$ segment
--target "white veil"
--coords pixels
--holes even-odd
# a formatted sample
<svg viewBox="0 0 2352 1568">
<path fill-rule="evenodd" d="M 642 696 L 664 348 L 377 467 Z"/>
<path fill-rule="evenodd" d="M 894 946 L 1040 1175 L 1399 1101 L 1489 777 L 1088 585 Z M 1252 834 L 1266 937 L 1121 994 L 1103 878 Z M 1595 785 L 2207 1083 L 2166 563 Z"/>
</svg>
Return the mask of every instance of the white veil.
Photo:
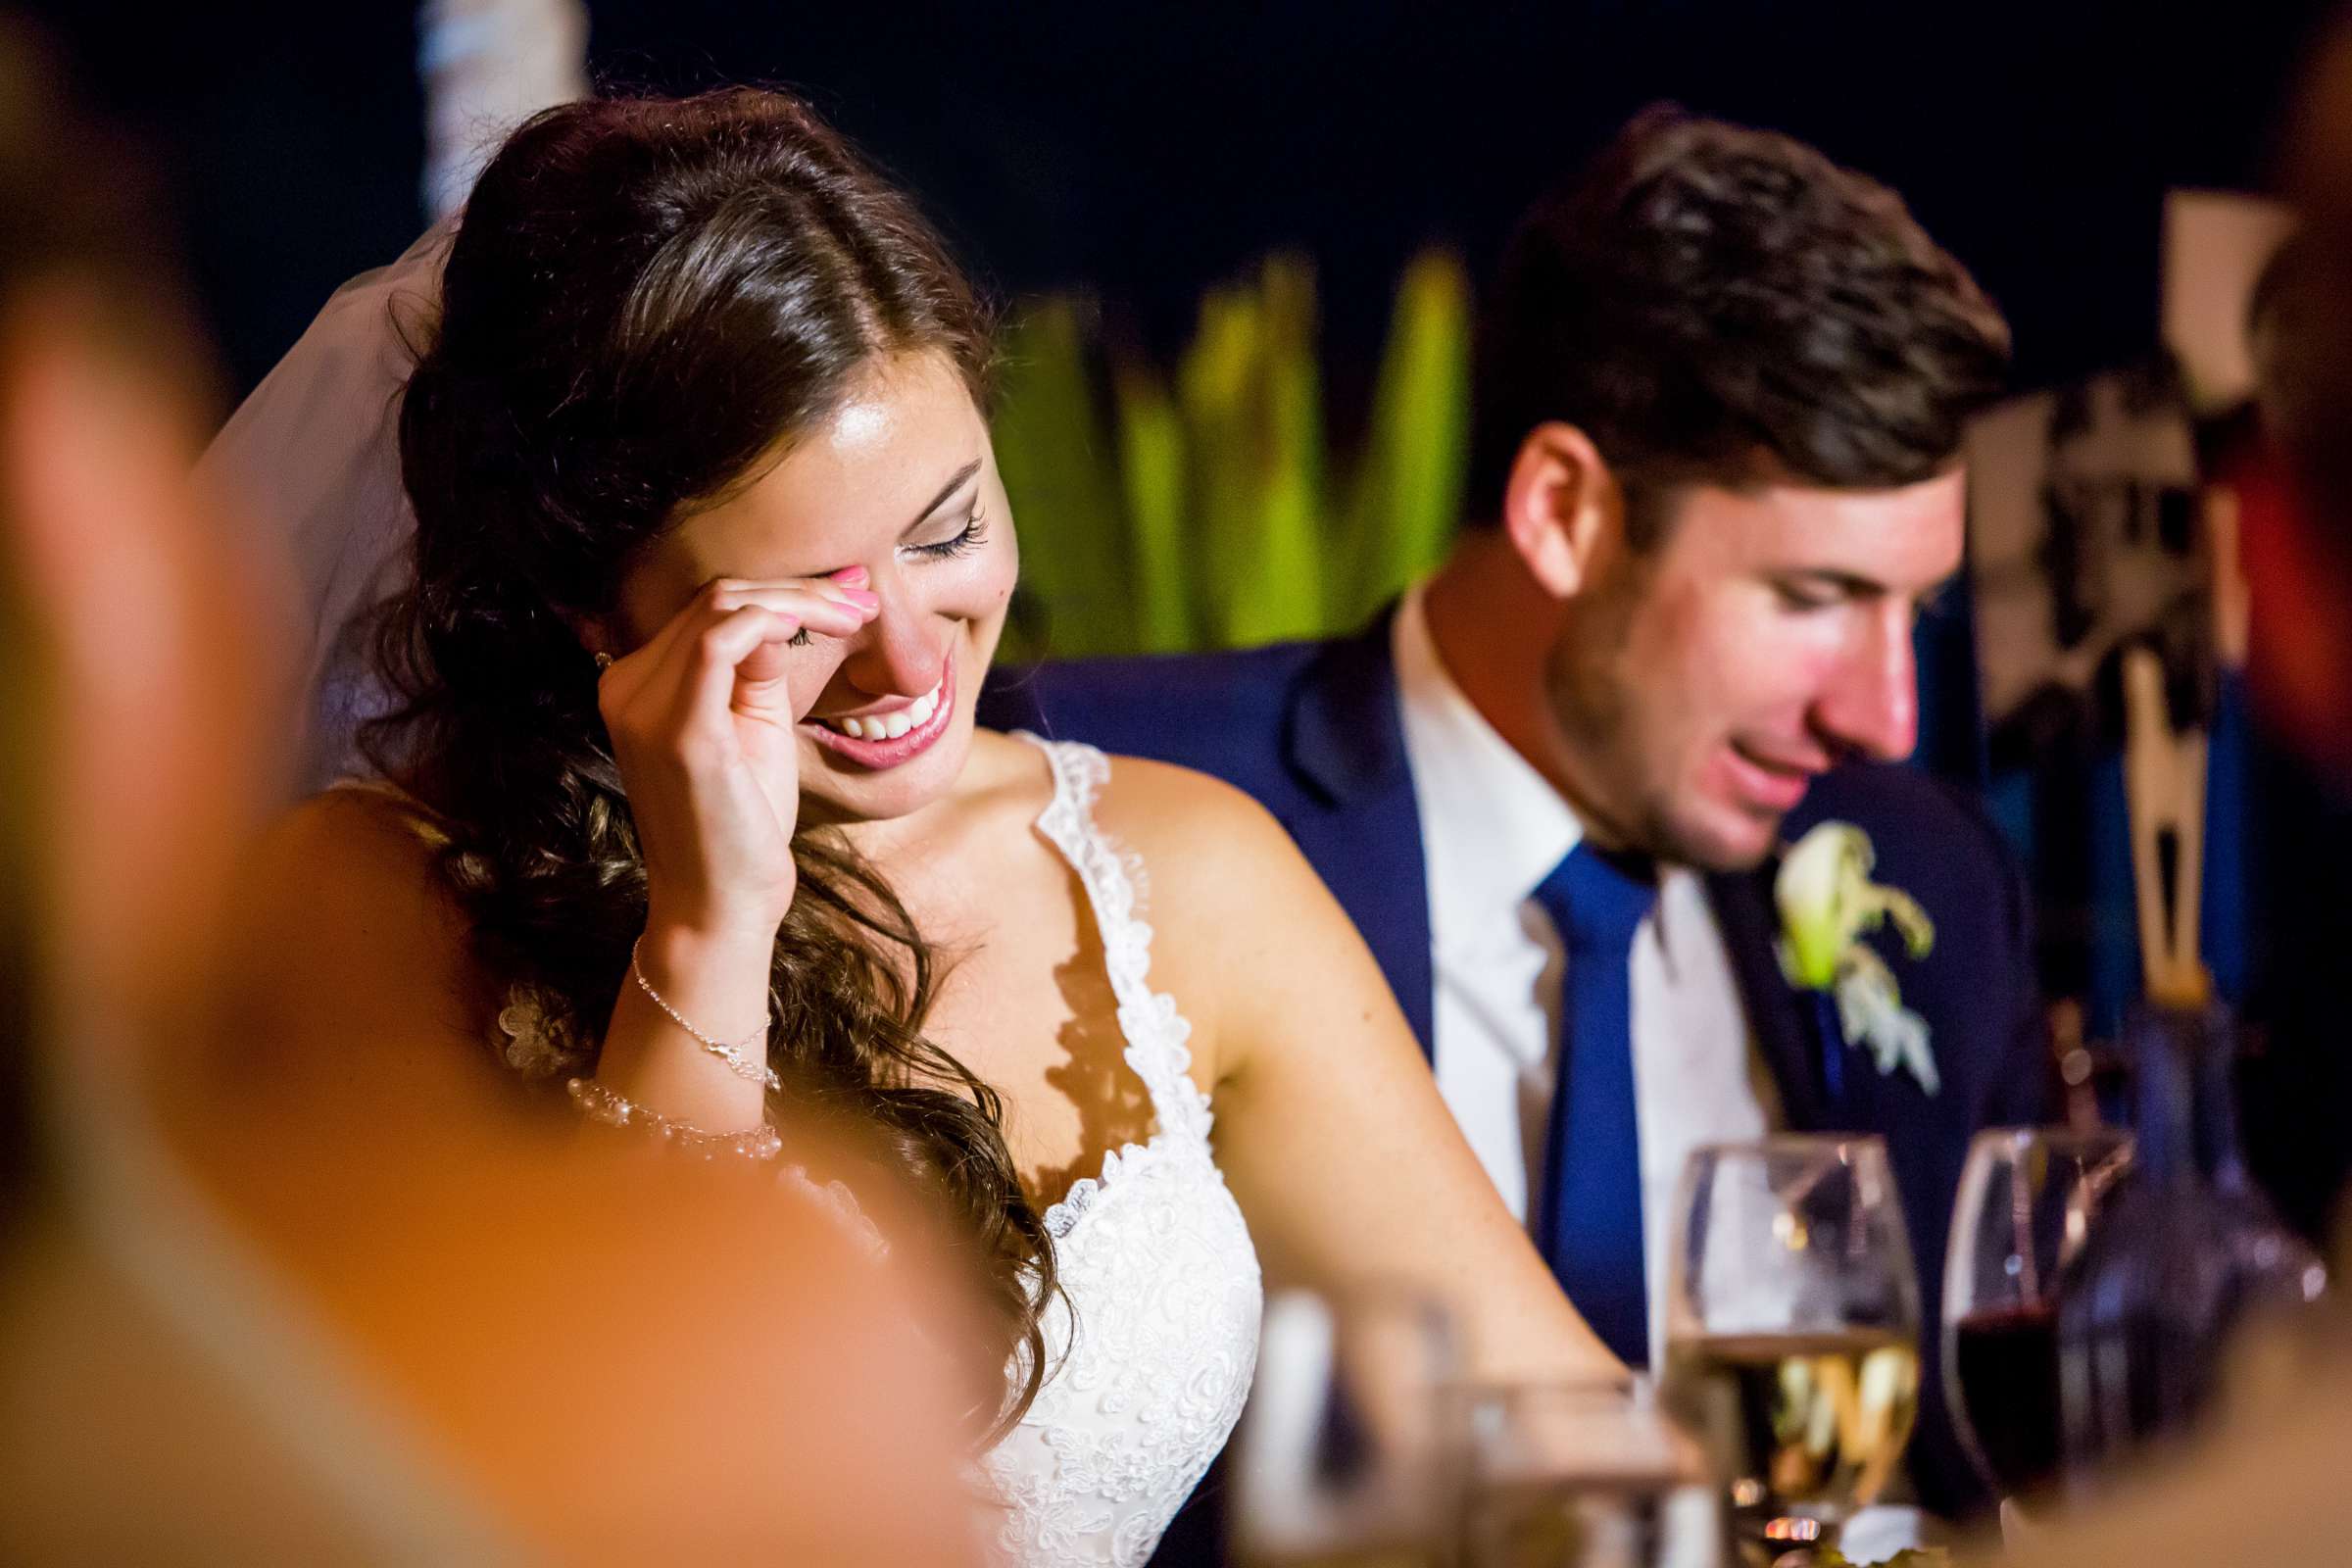
<svg viewBox="0 0 2352 1568">
<path fill-rule="evenodd" d="M 236 498 L 256 525 L 275 531 L 298 578 L 304 615 L 296 630 L 304 642 L 292 663 L 303 682 L 291 719 L 302 727 L 303 787 L 313 790 L 359 766 L 352 745 L 357 725 L 380 705 L 366 647 L 367 614 L 404 582 L 415 519 L 401 481 L 397 444 L 398 398 L 437 307 L 440 274 L 455 220 L 435 225 L 392 265 L 358 275 L 335 292 L 302 337 L 229 418 L 201 462 L 207 476 Z"/>
<path fill-rule="evenodd" d="M 369 674 L 365 616 L 402 584 L 415 523 L 400 478 L 396 435 L 398 398 L 437 309 L 440 273 L 465 194 L 504 134 L 535 111 L 587 94 L 587 10 L 581 0 L 424 0 L 418 9 L 419 68 L 427 105 L 426 201 L 443 218 L 392 265 L 358 275 L 335 292 L 303 336 L 233 415 L 204 457 L 206 476 L 238 500 L 257 525 L 272 529 L 298 575 L 305 616 L 295 664 L 303 683 L 288 711 L 302 732 L 303 787 L 312 790 L 361 766 L 352 745 L 358 723 L 380 707 L 380 689 Z"/>
</svg>

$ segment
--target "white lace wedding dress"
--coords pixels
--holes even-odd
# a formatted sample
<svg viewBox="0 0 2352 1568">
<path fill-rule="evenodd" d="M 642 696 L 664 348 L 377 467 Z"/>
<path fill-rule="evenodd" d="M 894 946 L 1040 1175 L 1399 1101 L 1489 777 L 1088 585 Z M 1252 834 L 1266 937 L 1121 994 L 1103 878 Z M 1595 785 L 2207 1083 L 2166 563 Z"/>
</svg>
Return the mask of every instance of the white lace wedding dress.
<svg viewBox="0 0 2352 1568">
<path fill-rule="evenodd" d="M 1067 858 L 1083 885 L 1100 932 L 1129 1063 L 1149 1093 L 1156 1123 L 1150 1140 L 1107 1153 L 1101 1177 L 1082 1179 L 1046 1215 L 1067 1302 L 1053 1302 L 1046 1323 L 1050 1375 L 1024 1421 L 989 1455 L 988 1466 L 1007 1507 L 1000 1539 L 1004 1558 L 1019 1568 L 1143 1564 L 1228 1437 L 1240 1413 L 1253 1372 L 1262 1297 L 1259 1267 L 1246 1225 L 1211 1157 L 1209 1102 L 1188 1076 L 1190 1028 L 1169 998 L 1149 987 L 1151 928 L 1138 915 L 1131 868 L 1095 824 L 1091 807 L 1110 764 L 1092 747 L 1026 737 L 1045 751 L 1054 788 L 1037 828 Z"/>
</svg>

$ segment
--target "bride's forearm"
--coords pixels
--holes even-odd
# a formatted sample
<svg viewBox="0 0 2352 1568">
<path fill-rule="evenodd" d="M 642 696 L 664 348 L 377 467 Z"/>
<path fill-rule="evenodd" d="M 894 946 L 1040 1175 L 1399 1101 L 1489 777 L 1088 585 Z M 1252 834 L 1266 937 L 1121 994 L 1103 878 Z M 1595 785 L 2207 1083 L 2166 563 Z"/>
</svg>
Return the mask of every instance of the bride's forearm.
<svg viewBox="0 0 2352 1568">
<path fill-rule="evenodd" d="M 596 1072 L 596 1083 L 645 1111 L 707 1133 L 725 1134 L 756 1128 L 763 1121 L 765 1087 L 753 1073 L 765 1071 L 769 982 L 774 934 L 755 928 L 710 932 L 663 919 L 658 910 L 650 919 L 634 955 L 637 971 L 624 979 L 608 1026 Z M 712 1041 L 732 1051 L 732 1060 L 710 1048 Z"/>
</svg>

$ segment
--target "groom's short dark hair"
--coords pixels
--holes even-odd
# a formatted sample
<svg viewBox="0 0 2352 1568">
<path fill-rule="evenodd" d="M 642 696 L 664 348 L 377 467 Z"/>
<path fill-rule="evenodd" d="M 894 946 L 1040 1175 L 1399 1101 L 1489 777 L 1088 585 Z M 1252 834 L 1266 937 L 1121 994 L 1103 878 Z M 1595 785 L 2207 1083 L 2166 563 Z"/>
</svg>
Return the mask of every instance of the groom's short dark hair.
<svg viewBox="0 0 2352 1568">
<path fill-rule="evenodd" d="M 1957 261 L 1929 239 L 1894 192 L 1789 138 L 1659 108 L 1639 115 L 1576 177 L 1530 210 L 1511 242 L 1482 320 L 1474 401 L 1469 506 L 1474 519 L 1495 517 L 1516 452 L 1536 425 L 1556 420 L 1579 426 L 1628 484 L 1653 493 L 1690 482 L 1741 485 L 1773 478 L 1837 488 L 1891 488 L 1946 469 L 1959 450 L 1966 421 L 1998 393 L 2008 365 L 2009 335 L 2003 318 Z M 1635 530 L 1637 546 L 1655 538 L 1655 523 Z"/>
</svg>

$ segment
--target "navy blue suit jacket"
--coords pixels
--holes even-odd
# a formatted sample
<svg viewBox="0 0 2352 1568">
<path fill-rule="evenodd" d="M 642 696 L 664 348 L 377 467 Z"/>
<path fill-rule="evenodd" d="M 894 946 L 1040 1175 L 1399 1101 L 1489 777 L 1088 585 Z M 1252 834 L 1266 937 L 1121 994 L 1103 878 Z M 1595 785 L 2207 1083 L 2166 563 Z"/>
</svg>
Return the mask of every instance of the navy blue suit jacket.
<svg viewBox="0 0 2352 1568">
<path fill-rule="evenodd" d="M 1880 937 L 1907 1004 L 1927 1019 L 1942 1084 L 1932 1098 L 1905 1072 L 1882 1078 L 1867 1053 L 1843 1047 L 1829 998 L 1789 988 L 1777 965 L 1770 868 L 1707 879 L 1752 1030 L 1777 1081 L 1785 1117 L 1791 1130 L 1879 1133 L 1889 1149 L 1921 1282 L 1927 1396 L 1913 1457 L 1924 1500 L 1945 1511 L 1967 1511 L 1984 1498 L 1949 1435 L 1935 1337 L 1950 1210 L 1970 1136 L 1984 1126 L 2047 1120 L 2052 1098 L 2023 880 L 1990 820 L 1956 789 L 1905 766 L 1847 765 L 1817 781 L 1786 828 L 1790 840 L 1824 818 L 1861 826 L 1879 851 L 1877 879 L 1911 892 L 1936 924 L 1932 956 L 1911 961 L 1889 933 Z M 1432 1046 L 1433 986 L 1426 876 L 1416 800 L 1404 745 L 1388 614 L 1351 638 L 1237 653 L 1071 662 L 995 677 L 979 710 L 983 723 L 1086 741 L 1106 751 L 1176 762 L 1226 779 L 1263 804 L 1289 831 L 1367 940 L 1426 1053 Z"/>
</svg>

